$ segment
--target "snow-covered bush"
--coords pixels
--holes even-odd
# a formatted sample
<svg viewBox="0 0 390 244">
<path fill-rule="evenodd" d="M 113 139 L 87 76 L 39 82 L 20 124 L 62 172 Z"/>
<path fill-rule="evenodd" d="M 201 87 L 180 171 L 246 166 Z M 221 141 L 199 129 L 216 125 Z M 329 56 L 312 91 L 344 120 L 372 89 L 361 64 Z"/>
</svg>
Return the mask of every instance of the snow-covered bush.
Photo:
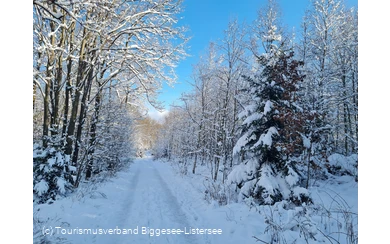
<svg viewBox="0 0 390 244">
<path fill-rule="evenodd" d="M 217 202 L 219 206 L 227 205 L 227 204 L 238 201 L 237 200 L 237 195 L 233 186 L 233 185 L 220 182 L 216 182 L 210 179 L 211 178 L 206 178 L 203 182 L 203 183 L 205 190 L 205 200 L 209 203 Z"/>
<path fill-rule="evenodd" d="M 64 196 L 72 190 L 72 184 L 74 181 L 72 174 L 75 170 L 75 167 L 71 166 L 69 158 L 65 156 L 62 151 L 55 147 L 50 147 L 43 149 L 35 145 L 33 153 L 33 188 L 34 202 L 43 203 L 56 200 L 59 196 Z"/>
<path fill-rule="evenodd" d="M 259 211 L 264 218 L 266 226 L 263 235 L 258 237 L 254 236 L 256 240 L 271 244 L 282 243 L 311 243 L 319 240 L 317 227 L 317 223 L 312 220 L 312 213 L 311 208 L 304 205 L 300 207 L 293 207 L 286 201 L 281 201 L 272 206 L 263 206 Z"/>
<path fill-rule="evenodd" d="M 328 161 L 325 165 L 329 173 L 337 175 L 349 175 L 353 176 L 357 179 L 358 173 L 358 156 L 357 154 L 353 154 L 349 156 L 345 156 L 341 154 L 336 153 L 334 154 L 333 154 L 328 157 Z"/>
<path fill-rule="evenodd" d="M 354 244 L 358 242 L 357 221 L 357 213 L 354 213 L 343 198 L 338 195 L 334 196 L 329 195 L 333 200 L 328 206 L 323 203 L 317 203 L 308 205 L 304 204 L 298 207 L 286 201 L 282 201 L 277 203 L 272 206 L 260 206 L 257 209 L 264 219 L 266 226 L 263 234 L 253 237 L 258 241 L 271 244 L 282 243 L 337 243 Z"/>
<path fill-rule="evenodd" d="M 311 201 L 309 193 L 306 188 L 300 186 L 300 182 L 301 175 L 297 173 L 297 172 L 293 166 L 293 162 L 286 163 L 285 168 L 278 173 L 270 164 L 263 164 L 258 168 L 260 163 L 255 159 L 251 159 L 235 167 L 229 175 L 228 178 L 228 183 L 236 185 L 239 190 L 239 200 L 245 200 L 247 198 L 253 199 L 254 203 L 261 205 L 272 205 L 283 200 L 288 200 L 292 203 L 299 205 L 303 202 L 311 203 Z"/>
</svg>

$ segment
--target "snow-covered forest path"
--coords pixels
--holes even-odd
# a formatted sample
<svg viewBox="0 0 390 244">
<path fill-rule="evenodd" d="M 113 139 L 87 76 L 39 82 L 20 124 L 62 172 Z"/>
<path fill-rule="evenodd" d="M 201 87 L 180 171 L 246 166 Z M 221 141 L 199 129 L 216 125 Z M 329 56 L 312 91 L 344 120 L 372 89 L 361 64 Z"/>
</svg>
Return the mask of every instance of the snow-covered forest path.
<svg viewBox="0 0 390 244">
<path fill-rule="evenodd" d="M 254 241 L 250 234 L 254 229 L 243 227 L 248 218 L 242 218 L 238 210 L 246 208 L 242 205 L 235 204 L 237 208 L 233 211 L 218 207 L 214 204 L 209 204 L 204 197 L 204 183 L 201 176 L 184 176 L 180 174 L 178 168 L 167 162 L 155 160 L 150 156 L 134 160 L 128 168 L 120 172 L 114 177 L 103 183 L 92 185 L 88 184 L 81 186 L 73 196 L 59 200 L 52 204 L 44 204 L 37 206 L 35 219 L 41 221 L 36 226 L 36 235 L 45 235 L 46 240 L 58 243 L 129 243 L 133 244 L 148 243 L 186 243 L 193 244 L 222 243 L 236 243 L 245 236 L 249 241 Z M 243 211 L 244 215 L 249 213 Z"/>
<path fill-rule="evenodd" d="M 183 203 L 175 197 L 177 192 L 172 191 L 165 179 L 172 177 L 170 167 L 165 167 L 159 162 L 153 161 L 151 157 L 144 158 L 136 160 L 130 169 L 128 183 L 123 185 L 123 188 L 127 189 L 127 195 L 123 203 L 121 216 L 118 216 L 119 223 L 118 224 L 119 228 L 138 228 L 138 234 L 126 235 L 117 235 L 118 239 L 118 243 L 129 243 L 130 239 L 132 243 L 203 243 L 208 240 L 202 235 L 191 235 L 184 232 L 177 234 L 158 233 L 158 229 L 180 229 L 188 233 L 190 227 L 195 227 L 189 219 L 190 217 L 198 219 L 183 208 Z M 188 194 L 195 189 L 186 189 Z M 148 229 L 152 231 L 146 234 Z"/>
<path fill-rule="evenodd" d="M 57 200 L 52 204 L 42 204 L 35 207 L 34 212 L 34 235 L 38 243 L 93 243 L 97 244 L 108 243 L 129 243 L 133 244 L 154 243 L 179 243 L 200 244 L 223 243 L 231 244 L 242 243 L 258 243 L 253 236 L 260 237 L 266 240 L 270 234 L 265 232 L 267 228 L 265 217 L 270 216 L 281 226 L 288 226 L 282 236 L 288 240 L 297 240 L 301 237 L 299 231 L 293 231 L 291 226 L 297 219 L 295 215 L 300 213 L 300 208 L 287 210 L 272 210 L 268 207 L 260 208 L 249 208 L 245 204 L 232 202 L 227 205 L 220 206 L 215 202 L 205 200 L 205 189 L 211 190 L 212 182 L 208 181 L 207 174 L 201 173 L 184 175 L 180 174 L 181 169 L 178 164 L 156 160 L 148 156 L 144 158 L 138 158 L 125 169 L 106 181 L 96 184 L 84 184 L 71 196 Z M 328 209 L 338 211 L 343 209 L 357 213 L 357 184 L 349 175 L 331 179 L 326 183 L 312 188 L 313 199 Z M 318 228 L 343 231 L 338 229 L 337 223 L 343 223 L 343 217 L 338 215 L 326 220 L 327 216 L 319 214 L 312 217 L 314 222 Z M 344 244 L 345 235 L 334 236 Z M 210 234 L 208 230 L 221 230 L 221 233 Z M 327 238 L 317 235 L 324 243 L 328 243 Z M 199 229 L 207 230 L 202 233 Z M 277 211 L 274 216 L 273 211 Z"/>
</svg>

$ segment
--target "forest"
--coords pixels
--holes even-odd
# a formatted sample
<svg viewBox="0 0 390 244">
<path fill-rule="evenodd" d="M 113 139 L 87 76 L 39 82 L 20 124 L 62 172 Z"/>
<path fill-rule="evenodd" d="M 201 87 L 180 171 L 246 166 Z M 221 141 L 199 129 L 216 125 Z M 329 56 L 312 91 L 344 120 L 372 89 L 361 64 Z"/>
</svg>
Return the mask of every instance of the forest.
<svg viewBox="0 0 390 244">
<path fill-rule="evenodd" d="M 75 1 L 55 0 L 33 0 L 33 195 L 34 209 L 66 199 L 82 191 L 84 196 L 90 192 L 89 184 L 98 184 L 114 178 L 121 172 L 132 168 L 134 161 L 147 157 L 172 165 L 182 177 L 201 177 L 204 200 L 222 207 L 236 202 L 254 208 L 271 206 L 290 209 L 317 205 L 311 189 L 321 183 L 347 176 L 357 187 L 358 177 L 358 10 L 347 7 L 342 0 L 312 0 L 302 19 L 301 28 L 293 30 L 285 26 L 277 0 L 270 0 L 257 11 L 257 19 L 251 23 L 244 23 L 233 17 L 226 25 L 223 39 L 210 42 L 192 70 L 191 89 L 183 93 L 179 101 L 171 106 L 161 122 L 148 117 L 148 106 L 162 109 L 158 96 L 164 84 L 174 85 L 177 80 L 175 69 L 179 63 L 187 57 L 188 28 L 181 25 L 178 15 L 185 12 L 182 0 L 79 0 Z M 323 234 L 325 243 L 357 243 L 357 214 L 343 207 L 343 241 L 336 240 L 333 234 Z M 266 243 L 289 243 L 281 234 L 282 230 L 267 221 L 270 235 L 267 240 L 249 236 L 254 241 Z M 319 239 L 307 226 L 297 227 L 306 241 Z"/>
<path fill-rule="evenodd" d="M 87 179 L 97 173 L 116 172 L 124 163 L 123 158 L 128 157 L 134 148 L 135 123 L 146 114 L 143 110 L 144 102 L 156 103 L 154 95 L 163 82 L 173 82 L 175 77 L 173 67 L 186 54 L 183 48 L 186 41 L 183 28 L 175 27 L 176 20 L 175 15 L 181 10 L 179 1 L 61 1 L 33 1 L 34 13 L 33 25 L 34 29 L 34 70 L 33 74 L 34 144 L 34 188 L 39 188 L 38 194 L 43 202 L 54 197 L 58 194 L 65 194 L 78 185 L 81 179 Z"/>
<path fill-rule="evenodd" d="M 358 34 L 357 11 L 345 8 L 340 1 L 315 1 L 304 17 L 300 38 L 293 38 L 293 34 L 284 28 L 280 20 L 278 7 L 275 1 L 270 1 L 268 5 L 258 13 L 258 18 L 252 25 L 242 26 L 236 21 L 229 22 L 223 41 L 211 43 L 205 56 L 193 67 L 193 90 L 181 96 L 182 105 L 172 107 L 153 146 L 157 157 L 176 158 L 185 168 L 189 166 L 194 175 L 198 164 L 208 164 L 211 179 L 235 183 L 240 189 L 240 195 L 257 199 L 260 204 L 271 204 L 286 198 L 303 200 L 298 196 L 280 196 L 280 189 L 261 184 L 264 175 L 268 175 L 272 181 L 279 177 L 284 178 L 291 191 L 298 187 L 308 188 L 313 177 L 321 177 L 322 171 L 336 172 L 340 170 L 357 177 L 358 127 Z M 356 158 L 356 164 L 348 169 L 341 169 L 329 164 L 328 158 L 335 154 Z M 288 181 L 290 176 L 294 178 L 294 183 Z"/>
</svg>

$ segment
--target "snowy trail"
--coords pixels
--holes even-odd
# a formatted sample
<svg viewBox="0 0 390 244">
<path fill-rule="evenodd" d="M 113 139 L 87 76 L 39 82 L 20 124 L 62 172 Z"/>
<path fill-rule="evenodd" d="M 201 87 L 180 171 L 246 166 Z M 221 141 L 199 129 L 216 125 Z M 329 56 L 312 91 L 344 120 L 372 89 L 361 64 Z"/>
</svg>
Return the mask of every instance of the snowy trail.
<svg viewBox="0 0 390 244">
<path fill-rule="evenodd" d="M 195 187 L 188 178 L 184 177 L 177 173 L 170 163 L 161 162 L 150 157 L 146 157 L 135 161 L 128 168 L 109 180 L 92 188 L 86 185 L 86 189 L 80 188 L 78 193 L 51 204 L 40 205 L 36 211 L 36 218 L 41 220 L 43 224 L 37 227 L 42 234 L 48 228 L 51 232 L 46 238 L 50 241 L 62 243 L 129 243 L 133 244 L 148 243 L 184 243 L 195 244 L 226 243 L 238 243 L 231 239 L 231 234 L 243 234 L 233 231 L 230 225 L 237 222 L 226 220 L 226 212 L 210 206 L 204 199 L 204 190 Z M 218 232 L 219 228 L 223 233 L 210 233 L 209 230 Z M 207 230 L 202 233 L 198 232 L 197 228 Z"/>
<path fill-rule="evenodd" d="M 68 213 L 68 217 L 61 219 L 70 224 L 68 227 L 87 228 L 114 229 L 115 234 L 90 235 L 67 235 L 66 238 L 72 243 L 137 243 L 178 243 L 201 244 L 217 243 L 226 237 L 226 233 L 217 234 L 192 233 L 197 229 L 221 229 L 221 219 L 214 216 L 210 219 L 206 210 L 210 210 L 209 206 L 203 199 L 203 193 L 184 178 L 177 174 L 170 164 L 154 160 L 150 157 L 145 158 L 138 159 L 130 165 L 129 169 L 119 173 L 117 177 L 103 186 L 98 190 L 106 195 L 108 199 L 97 199 L 94 203 L 89 199 L 76 207 L 62 207 Z M 169 228 L 170 232 L 175 229 L 176 233 L 167 233 Z M 219 214 L 225 218 L 225 212 Z M 123 233 L 124 228 L 128 233 Z M 117 229 L 121 231 L 119 235 Z M 167 230 L 163 234 L 163 229 Z M 177 233 L 178 229 L 182 232 Z"/>
<path fill-rule="evenodd" d="M 169 188 L 163 178 L 154 166 L 157 162 L 153 162 L 151 158 L 138 159 L 131 167 L 131 171 L 136 172 L 131 182 L 128 186 L 128 201 L 124 202 L 122 210 L 121 228 L 129 228 L 134 229 L 138 228 L 138 234 L 122 235 L 117 235 L 117 239 L 116 243 L 198 243 L 197 237 L 193 235 L 187 235 L 183 233 L 179 234 L 160 234 L 158 237 L 155 229 L 169 229 L 178 228 L 182 229 L 191 227 L 186 215 L 181 208 L 181 206 L 174 195 Z M 154 233 L 145 234 L 148 228 L 154 229 Z"/>
<path fill-rule="evenodd" d="M 261 237 L 268 241 L 269 234 L 265 232 L 267 226 L 265 222 L 264 213 L 268 213 L 270 209 L 265 206 L 260 214 L 256 208 L 250 208 L 242 203 L 232 203 L 222 206 L 205 200 L 205 186 L 210 183 L 207 179 L 207 174 L 200 173 L 185 175 L 180 174 L 178 165 L 154 160 L 150 157 L 136 160 L 126 169 L 104 182 L 94 185 L 86 184 L 71 196 L 57 201 L 52 204 L 44 204 L 36 206 L 34 219 L 39 220 L 36 228 L 40 233 L 49 230 L 49 235 L 45 237 L 47 241 L 43 243 L 71 243 L 84 244 L 88 243 L 137 244 L 146 243 L 153 244 L 157 243 L 166 244 L 179 243 L 200 244 L 223 243 L 229 244 L 246 243 L 258 243 L 252 236 Z M 321 185 L 312 188 L 314 200 L 329 208 L 334 205 L 339 208 L 338 203 L 351 205 L 351 211 L 357 213 L 357 184 L 350 176 L 339 177 L 330 185 Z M 338 230 L 335 220 L 322 221 L 324 216 L 316 214 L 313 218 L 318 227 L 334 231 Z M 289 223 L 295 210 L 285 210 L 274 216 L 277 223 L 284 224 Z M 197 229 L 219 229 L 223 232 L 219 234 L 190 233 Z M 300 237 L 298 231 L 285 230 L 284 236 L 290 240 L 296 240 Z M 180 234 L 167 233 L 167 229 L 181 229 Z M 299 243 L 307 243 L 301 239 Z M 42 243 L 38 238 L 36 243 Z M 333 195 L 342 197 L 332 198 Z M 325 238 L 323 243 L 328 243 Z M 164 235 L 162 229 L 166 230 Z"/>
<path fill-rule="evenodd" d="M 201 244 L 224 243 L 228 244 L 247 243 L 258 243 L 252 236 L 260 237 L 269 242 L 269 233 L 265 233 L 266 227 L 265 215 L 270 214 L 270 207 L 249 208 L 244 203 L 232 203 L 222 206 L 205 200 L 205 187 L 209 182 L 203 173 L 180 175 L 178 165 L 154 160 L 150 157 L 135 160 L 127 169 L 104 182 L 98 184 L 94 187 L 87 184 L 70 197 L 59 200 L 52 204 L 40 204 L 35 211 L 35 218 L 40 220 L 42 224 L 37 226 L 40 233 L 47 230 L 55 232 L 48 235 L 46 243 L 72 243 L 83 244 L 90 243 L 101 244 L 105 243 L 120 244 L 154 244 L 158 243 L 165 244 L 180 243 Z M 337 209 L 347 204 L 351 207 L 351 211 L 357 213 L 357 184 L 350 176 L 339 177 L 330 185 L 323 184 L 312 188 L 313 197 L 316 202 L 323 203 L 328 209 L 332 206 Z M 343 220 L 341 215 L 331 216 L 313 215 L 312 219 L 318 227 L 333 231 L 338 231 L 337 221 Z M 283 227 L 294 221 L 295 209 L 281 210 L 273 216 L 275 222 Z M 292 242 L 299 239 L 296 243 L 306 243 L 300 236 L 300 232 L 287 229 L 282 235 Z M 222 233 L 216 234 L 192 233 L 197 229 L 220 229 Z M 344 236 L 333 236 L 340 239 L 340 243 L 348 243 L 343 241 Z M 318 235 L 326 244 L 328 239 Z M 171 232 L 175 228 L 176 234 L 168 233 L 168 228 Z M 105 232 L 96 234 L 97 230 Z M 177 229 L 183 232 L 177 234 Z M 342 196 L 336 198 L 331 196 Z"/>
</svg>

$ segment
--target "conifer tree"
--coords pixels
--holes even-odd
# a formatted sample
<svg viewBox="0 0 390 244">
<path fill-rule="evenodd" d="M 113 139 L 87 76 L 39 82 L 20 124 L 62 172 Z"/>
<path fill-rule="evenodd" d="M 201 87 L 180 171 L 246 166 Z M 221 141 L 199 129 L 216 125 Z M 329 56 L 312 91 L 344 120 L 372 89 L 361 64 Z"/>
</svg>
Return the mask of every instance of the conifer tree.
<svg viewBox="0 0 390 244">
<path fill-rule="evenodd" d="M 253 198 L 258 204 L 273 204 L 284 199 L 288 199 L 297 204 L 310 200 L 306 190 L 300 186 L 301 178 L 295 167 L 295 162 L 291 159 L 294 154 L 299 154 L 302 141 L 300 134 L 304 114 L 295 95 L 299 83 L 304 79 L 299 69 L 304 63 L 294 59 L 294 53 L 285 47 L 283 43 L 279 47 L 274 43 L 269 45 L 268 51 L 260 56 L 258 60 L 260 67 L 259 72 L 253 76 L 244 77 L 248 84 L 242 91 L 243 95 L 246 99 L 244 109 L 239 116 L 243 121 L 241 128 L 241 135 L 234 148 L 234 154 L 240 153 L 243 162 L 234 169 L 229 176 L 230 181 L 237 184 L 240 189 L 240 193 L 243 198 Z M 272 27 L 269 37 L 276 36 L 272 31 L 277 29 Z"/>
</svg>

